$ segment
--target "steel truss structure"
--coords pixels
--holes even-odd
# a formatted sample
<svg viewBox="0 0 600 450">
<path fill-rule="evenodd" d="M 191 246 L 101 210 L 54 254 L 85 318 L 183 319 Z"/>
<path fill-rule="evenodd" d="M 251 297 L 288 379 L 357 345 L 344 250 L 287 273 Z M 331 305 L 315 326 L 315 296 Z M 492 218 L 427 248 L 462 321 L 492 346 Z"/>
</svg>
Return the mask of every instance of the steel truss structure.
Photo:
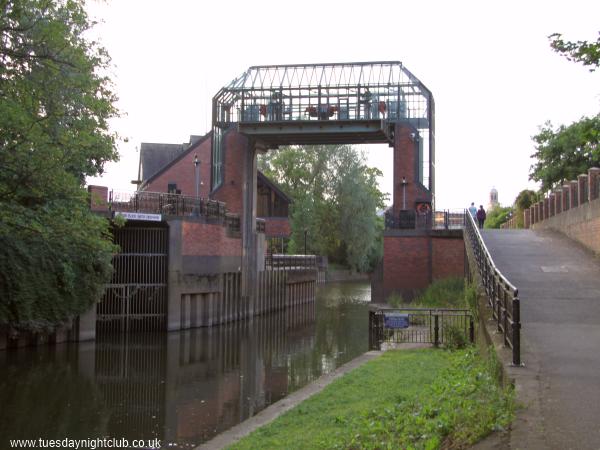
<svg viewBox="0 0 600 450">
<path fill-rule="evenodd" d="M 279 145 L 321 143 L 393 143 L 393 123 L 404 122 L 413 127 L 420 144 L 428 186 L 434 158 L 434 101 L 431 93 L 400 61 L 371 62 L 253 66 L 218 92 L 213 99 L 213 160 L 212 187 L 218 186 L 222 180 L 222 139 L 224 131 L 237 122 L 239 132 L 257 135 L 270 147 L 275 148 Z"/>
</svg>

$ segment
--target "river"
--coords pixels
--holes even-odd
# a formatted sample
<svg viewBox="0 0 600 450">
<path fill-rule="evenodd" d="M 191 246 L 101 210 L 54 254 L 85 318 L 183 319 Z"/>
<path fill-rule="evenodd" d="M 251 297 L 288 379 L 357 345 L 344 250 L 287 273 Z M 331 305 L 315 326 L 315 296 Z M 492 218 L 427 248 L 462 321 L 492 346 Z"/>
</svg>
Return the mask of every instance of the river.
<svg viewBox="0 0 600 450">
<path fill-rule="evenodd" d="M 276 401 L 368 350 L 368 303 L 370 299 L 370 286 L 365 283 L 331 283 L 319 286 L 315 303 L 224 326 L 158 334 L 122 334 L 101 336 L 94 342 L 22 349 L 0 353 L 0 447 L 9 448 L 8 439 L 84 439 L 108 437 L 119 439 L 160 439 L 164 448 L 177 449 L 192 448 L 250 417 Z"/>
</svg>

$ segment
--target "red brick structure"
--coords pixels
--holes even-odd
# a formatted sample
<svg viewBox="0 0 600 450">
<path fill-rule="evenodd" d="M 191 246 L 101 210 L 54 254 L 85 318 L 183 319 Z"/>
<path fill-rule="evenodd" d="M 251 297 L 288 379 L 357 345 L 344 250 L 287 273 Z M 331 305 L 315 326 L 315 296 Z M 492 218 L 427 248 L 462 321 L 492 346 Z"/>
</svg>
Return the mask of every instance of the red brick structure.
<svg viewBox="0 0 600 450">
<path fill-rule="evenodd" d="M 450 277 L 463 277 L 465 272 L 465 251 L 462 230 L 413 230 L 412 232 L 404 231 L 388 231 L 384 237 L 383 288 L 380 298 L 375 300 L 384 301 L 395 292 L 401 295 L 404 300 L 412 300 L 418 292 L 426 288 L 433 281 Z"/>
<path fill-rule="evenodd" d="M 165 192 L 174 191 L 183 195 L 194 196 L 196 187 L 194 160 L 196 156 L 200 163 L 200 178 L 201 184 L 199 188 L 200 197 L 226 202 L 228 211 L 241 215 L 243 206 L 242 189 L 242 181 L 244 160 L 243 156 L 249 139 L 231 128 L 224 136 L 223 175 L 223 182 L 211 192 L 211 162 L 212 132 L 202 136 L 190 136 L 190 143 L 178 144 L 141 143 L 139 170 L 138 178 L 140 182 L 139 190 L 151 192 Z M 257 217 L 265 219 L 266 225 L 266 238 L 287 238 L 290 234 L 288 214 L 289 198 L 259 171 L 257 178 Z"/>
<path fill-rule="evenodd" d="M 432 194 L 422 183 L 424 181 L 419 179 L 420 169 L 419 153 L 420 137 L 416 129 L 407 124 L 400 123 L 396 123 L 394 137 L 394 174 L 393 211 L 395 216 L 405 207 L 409 210 L 415 210 L 418 203 L 426 203 L 431 205 L 432 201 Z M 404 205 L 404 192 L 406 199 L 406 205 Z"/>
</svg>

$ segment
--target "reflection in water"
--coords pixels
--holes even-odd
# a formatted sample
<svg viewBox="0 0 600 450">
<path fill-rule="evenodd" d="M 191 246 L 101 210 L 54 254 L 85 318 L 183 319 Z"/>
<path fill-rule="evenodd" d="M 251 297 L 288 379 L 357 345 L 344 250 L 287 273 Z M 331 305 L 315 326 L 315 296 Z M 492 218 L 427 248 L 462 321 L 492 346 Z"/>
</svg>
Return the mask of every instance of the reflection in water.
<svg viewBox="0 0 600 450">
<path fill-rule="evenodd" d="M 4 449 L 9 438 L 83 438 L 108 437 L 135 439 L 161 439 L 165 448 L 191 448 L 255 414 L 267 406 L 366 351 L 368 346 L 366 302 L 371 298 L 367 284 L 327 284 L 317 290 L 317 302 L 246 321 L 210 328 L 201 328 L 166 334 L 139 334 L 100 336 L 96 343 L 60 345 L 43 349 L 24 349 L 0 354 L 0 447 Z"/>
</svg>

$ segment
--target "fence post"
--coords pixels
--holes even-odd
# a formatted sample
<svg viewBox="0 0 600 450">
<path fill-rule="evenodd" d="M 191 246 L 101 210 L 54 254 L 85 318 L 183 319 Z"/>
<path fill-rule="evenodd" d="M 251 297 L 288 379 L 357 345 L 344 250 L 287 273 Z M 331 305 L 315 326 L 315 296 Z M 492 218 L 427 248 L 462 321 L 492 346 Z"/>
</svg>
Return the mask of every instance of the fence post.
<svg viewBox="0 0 600 450">
<path fill-rule="evenodd" d="M 518 290 L 515 290 L 513 299 L 512 300 L 512 337 L 513 359 L 513 365 L 517 366 L 521 366 L 520 343 L 520 330 L 521 326 L 520 321 L 520 301 L 518 297 Z"/>
<path fill-rule="evenodd" d="M 472 315 L 470 315 L 469 318 L 469 334 L 470 342 L 473 343 L 474 343 L 475 339 L 474 334 L 474 320 Z"/>
<path fill-rule="evenodd" d="M 434 346 L 437 347 L 439 346 L 439 317 L 437 313 L 434 316 Z"/>
</svg>

